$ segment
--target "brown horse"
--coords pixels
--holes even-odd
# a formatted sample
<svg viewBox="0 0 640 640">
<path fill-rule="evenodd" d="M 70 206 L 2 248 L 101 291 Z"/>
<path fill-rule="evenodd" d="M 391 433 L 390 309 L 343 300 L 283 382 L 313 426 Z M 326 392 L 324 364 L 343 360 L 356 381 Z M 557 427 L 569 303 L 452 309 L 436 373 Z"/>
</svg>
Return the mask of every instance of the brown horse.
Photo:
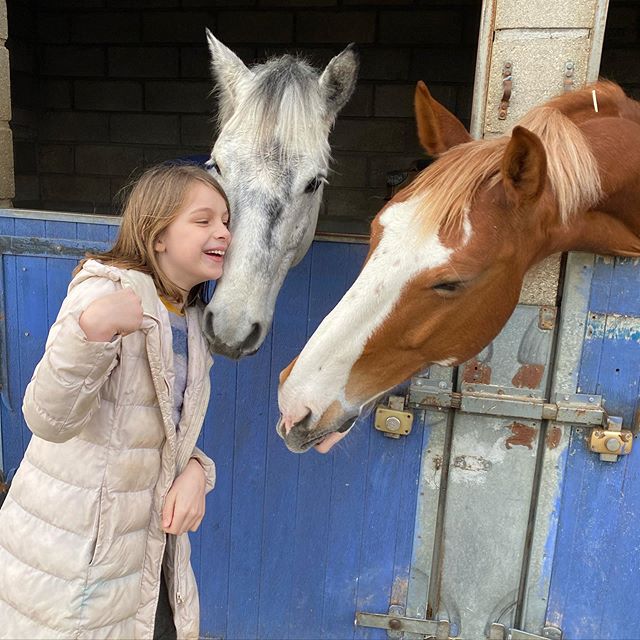
<svg viewBox="0 0 640 640">
<path fill-rule="evenodd" d="M 381 210 L 372 224 L 370 252 L 357 280 L 313 335 L 299 356 L 282 373 L 278 400 L 282 416 L 277 429 L 291 451 L 302 452 L 313 446 L 322 453 L 329 450 L 350 428 L 361 407 L 431 363 L 454 366 L 477 354 L 500 332 L 516 306 L 525 273 L 534 264 L 553 253 L 572 250 L 627 256 L 640 256 L 640 106 L 613 83 L 600 82 L 588 88 L 559 97 L 530 111 L 509 135 L 489 140 L 471 141 L 462 124 L 431 97 L 422 83 L 418 86 L 416 104 L 420 138 L 427 151 L 440 157 Z"/>
</svg>

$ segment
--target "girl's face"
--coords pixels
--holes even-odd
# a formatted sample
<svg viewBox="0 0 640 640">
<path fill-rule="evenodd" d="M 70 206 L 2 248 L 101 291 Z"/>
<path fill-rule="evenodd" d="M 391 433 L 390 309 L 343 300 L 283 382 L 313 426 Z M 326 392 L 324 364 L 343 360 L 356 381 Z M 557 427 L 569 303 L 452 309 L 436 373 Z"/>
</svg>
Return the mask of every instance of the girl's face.
<svg viewBox="0 0 640 640">
<path fill-rule="evenodd" d="M 230 233 L 228 228 L 229 214 L 224 198 L 215 189 L 200 181 L 194 181 L 193 185 L 188 189 L 185 200 L 176 217 L 157 239 L 154 246 L 160 267 L 171 281 L 185 291 L 185 296 L 192 287 L 205 281 L 218 279 L 222 274 L 225 254 L 230 241 Z"/>
</svg>

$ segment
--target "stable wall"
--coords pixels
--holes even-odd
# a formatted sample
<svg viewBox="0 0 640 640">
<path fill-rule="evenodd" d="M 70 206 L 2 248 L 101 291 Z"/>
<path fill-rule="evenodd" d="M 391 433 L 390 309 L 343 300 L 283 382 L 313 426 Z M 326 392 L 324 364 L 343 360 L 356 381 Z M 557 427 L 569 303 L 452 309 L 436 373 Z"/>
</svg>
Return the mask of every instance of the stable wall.
<svg viewBox="0 0 640 640">
<path fill-rule="evenodd" d="M 215 103 L 212 99 L 204 26 L 208 27 L 248 63 L 287 51 L 299 51 L 320 68 L 350 40 L 359 44 L 363 64 L 356 93 L 339 118 L 331 138 L 334 162 L 319 223 L 322 229 L 366 232 L 368 222 L 385 201 L 387 171 L 407 168 L 424 154 L 417 144 L 412 109 L 412 96 L 416 80 L 425 79 L 436 97 L 468 124 L 470 118 L 475 57 L 481 0 L 460 0 L 451 3 L 440 0 L 244 0 L 232 1 L 180 0 L 145 0 L 132 7 L 124 0 L 59 0 L 54 3 L 32 0 L 8 0 L 11 70 L 16 194 L 15 207 L 106 213 L 114 212 L 113 200 L 120 188 L 143 167 L 166 159 L 209 152 L 214 140 Z M 640 4 L 631 1 L 611 0 L 600 74 L 621 83 L 636 98 L 640 97 Z M 2 199 L 12 198 L 11 153 L 4 153 Z M 1 144 L 10 149 L 11 131 L 0 127 Z M 9 106 L 5 101 L 0 120 L 7 122 Z"/>
<path fill-rule="evenodd" d="M 9 55 L 5 45 L 8 31 L 7 18 L 7 10 L 5 0 L 0 0 L 0 207 L 10 206 L 14 193 L 13 151 L 12 144 L 12 135 L 9 125 L 11 117 L 10 84 L 9 75 Z"/>
<path fill-rule="evenodd" d="M 214 140 L 214 108 L 204 31 L 206 25 L 248 63 L 277 53 L 300 52 L 321 68 L 349 42 L 357 42 L 361 52 L 361 70 L 357 91 L 340 116 L 331 138 L 334 160 L 320 225 L 342 230 L 367 230 L 367 221 L 380 209 L 387 192 L 385 181 L 388 170 L 404 169 L 424 154 L 417 143 L 411 102 L 416 80 L 427 80 L 435 96 L 468 123 L 470 116 L 476 45 L 481 1 L 463 0 L 454 3 L 395 0 L 364 2 L 357 0 L 277 0 L 210 2 L 195 0 L 160 0 L 132 3 L 116 0 L 61 0 L 54 3 L 9 0 L 12 70 L 16 83 L 13 94 L 15 145 L 18 191 L 15 206 L 73 211 L 112 212 L 112 199 L 131 174 L 141 167 L 170 158 L 209 152 Z"/>
</svg>

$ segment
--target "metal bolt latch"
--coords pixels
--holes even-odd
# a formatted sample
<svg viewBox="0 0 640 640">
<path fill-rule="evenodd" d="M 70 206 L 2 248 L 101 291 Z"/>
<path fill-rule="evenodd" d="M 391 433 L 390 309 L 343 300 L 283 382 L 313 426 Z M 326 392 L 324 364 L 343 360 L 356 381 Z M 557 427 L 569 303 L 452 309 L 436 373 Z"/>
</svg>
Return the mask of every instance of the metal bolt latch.
<svg viewBox="0 0 640 640">
<path fill-rule="evenodd" d="M 390 396 L 388 400 L 388 406 L 377 406 L 376 411 L 374 425 L 376 429 L 382 432 L 386 436 L 394 438 L 398 438 L 409 434 L 411 430 L 413 421 L 413 413 L 404 409 L 404 397 L 400 396 Z"/>
<path fill-rule="evenodd" d="M 402 423 L 398 417 L 394 416 L 390 416 L 386 418 L 385 423 L 386 428 L 391 431 L 396 432 L 400 429 Z"/>
<path fill-rule="evenodd" d="M 626 455 L 631 452 L 633 441 L 633 435 L 631 431 L 622 429 L 622 418 L 615 416 L 607 416 L 607 422 L 606 429 L 600 428 L 596 428 L 591 431 L 589 442 L 589 446 L 590 450 L 600 454 L 601 461 L 613 462 L 617 461 L 620 455 Z"/>
</svg>

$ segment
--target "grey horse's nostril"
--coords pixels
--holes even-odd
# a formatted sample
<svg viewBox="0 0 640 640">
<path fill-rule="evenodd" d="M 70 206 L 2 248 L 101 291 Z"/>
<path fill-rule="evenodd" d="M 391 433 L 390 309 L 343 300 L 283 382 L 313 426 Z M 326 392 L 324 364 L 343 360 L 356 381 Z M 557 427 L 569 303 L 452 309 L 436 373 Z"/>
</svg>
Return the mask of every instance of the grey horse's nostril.
<svg viewBox="0 0 640 640">
<path fill-rule="evenodd" d="M 206 335 L 213 336 L 213 313 L 209 309 L 205 309 L 204 318 L 204 332 Z"/>
<path fill-rule="evenodd" d="M 240 349 L 245 352 L 254 350 L 257 348 L 257 344 L 260 338 L 261 331 L 261 327 L 259 323 L 253 323 L 252 328 L 248 336 L 244 339 L 240 345 Z"/>
</svg>

